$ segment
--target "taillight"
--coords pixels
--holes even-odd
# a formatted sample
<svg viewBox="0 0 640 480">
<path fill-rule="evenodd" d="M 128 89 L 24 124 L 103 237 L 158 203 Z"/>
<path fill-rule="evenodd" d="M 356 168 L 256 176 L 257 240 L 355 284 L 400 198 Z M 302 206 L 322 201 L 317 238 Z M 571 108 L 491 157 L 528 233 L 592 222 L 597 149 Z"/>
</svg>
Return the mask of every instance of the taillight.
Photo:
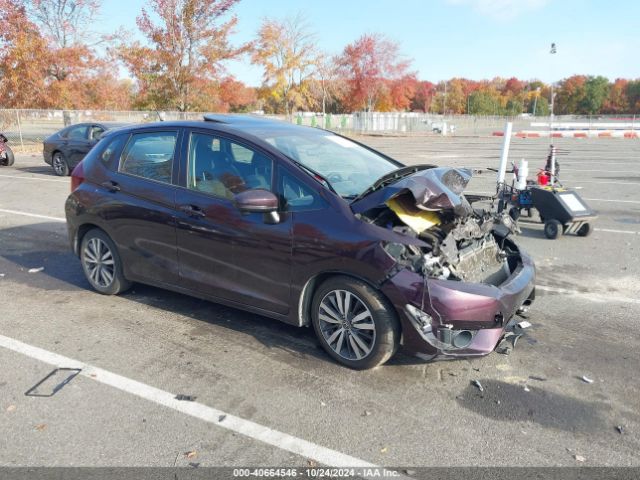
<svg viewBox="0 0 640 480">
<path fill-rule="evenodd" d="M 71 175 L 71 192 L 75 191 L 81 184 L 84 180 L 83 165 L 81 161 L 74 169 Z"/>
</svg>

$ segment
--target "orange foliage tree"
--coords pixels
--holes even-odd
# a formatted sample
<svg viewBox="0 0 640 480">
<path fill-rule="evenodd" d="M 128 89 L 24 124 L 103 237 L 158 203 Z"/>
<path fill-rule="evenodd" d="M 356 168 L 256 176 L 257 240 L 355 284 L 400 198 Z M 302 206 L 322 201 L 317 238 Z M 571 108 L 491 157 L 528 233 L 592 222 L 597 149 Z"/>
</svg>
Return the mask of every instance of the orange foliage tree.
<svg viewBox="0 0 640 480">
<path fill-rule="evenodd" d="M 146 46 L 138 42 L 121 44 L 117 50 L 118 55 L 135 79 L 137 90 L 135 105 L 142 108 L 189 110 L 219 110 L 223 102 L 220 97 L 219 81 L 224 77 L 224 61 L 237 58 L 248 50 L 249 45 L 234 47 L 229 44 L 229 37 L 237 22 L 237 16 L 229 16 L 232 8 L 239 0 L 149 0 L 151 12 L 144 8 L 137 20 L 138 27 L 147 40 Z"/>
</svg>

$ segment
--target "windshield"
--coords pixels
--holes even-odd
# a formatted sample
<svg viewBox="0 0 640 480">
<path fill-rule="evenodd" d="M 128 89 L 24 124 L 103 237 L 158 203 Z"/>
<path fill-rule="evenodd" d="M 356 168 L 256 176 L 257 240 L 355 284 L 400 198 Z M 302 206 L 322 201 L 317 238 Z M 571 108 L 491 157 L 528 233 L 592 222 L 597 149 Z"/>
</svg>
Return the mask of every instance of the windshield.
<svg viewBox="0 0 640 480">
<path fill-rule="evenodd" d="M 265 135 L 264 140 L 297 162 L 317 172 L 327 179 L 335 191 L 343 197 L 356 197 L 383 175 L 397 169 L 398 166 L 381 156 L 345 138 L 323 131 L 299 132 L 279 132 L 273 136 Z"/>
</svg>

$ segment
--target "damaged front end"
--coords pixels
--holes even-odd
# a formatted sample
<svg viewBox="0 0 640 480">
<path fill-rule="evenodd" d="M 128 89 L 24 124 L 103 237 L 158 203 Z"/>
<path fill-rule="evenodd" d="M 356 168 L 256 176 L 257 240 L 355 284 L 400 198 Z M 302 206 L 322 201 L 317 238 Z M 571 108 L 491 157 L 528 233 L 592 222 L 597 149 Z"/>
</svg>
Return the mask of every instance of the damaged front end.
<svg viewBox="0 0 640 480">
<path fill-rule="evenodd" d="M 396 261 L 396 267 L 387 280 L 394 292 L 396 306 L 405 301 L 404 311 L 412 332 L 403 331 L 404 343 L 424 353 L 451 355 L 483 355 L 491 352 L 500 340 L 511 318 L 534 299 L 535 271 L 532 260 L 509 237 L 517 228 L 509 215 L 472 207 L 463 192 L 472 176 L 470 170 L 440 167 L 417 167 L 417 172 L 352 203 L 353 212 L 362 220 L 393 232 L 393 240 L 381 242 L 381 248 Z"/>
</svg>

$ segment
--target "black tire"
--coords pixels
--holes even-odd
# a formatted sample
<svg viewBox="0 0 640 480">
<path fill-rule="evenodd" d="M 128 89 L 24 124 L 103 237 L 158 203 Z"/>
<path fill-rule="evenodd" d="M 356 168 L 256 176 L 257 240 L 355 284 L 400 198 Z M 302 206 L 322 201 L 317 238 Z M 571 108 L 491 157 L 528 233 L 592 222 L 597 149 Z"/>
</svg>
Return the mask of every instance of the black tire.
<svg viewBox="0 0 640 480">
<path fill-rule="evenodd" d="M 5 145 L 5 147 L 4 158 L 0 158 L 0 166 L 11 166 L 13 165 L 15 161 L 15 157 L 13 152 L 12 151 L 9 147 Z"/>
<path fill-rule="evenodd" d="M 398 347 L 400 339 L 400 329 L 397 317 L 393 308 L 380 292 L 363 282 L 343 275 L 329 278 L 319 286 L 314 295 L 312 306 L 312 324 L 318 340 L 327 353 L 338 362 L 350 368 L 360 370 L 373 368 L 384 363 L 392 357 Z M 345 316 L 335 306 L 336 292 L 349 293 L 352 310 L 348 310 Z M 335 349 L 327 341 L 336 333 Z M 330 315 L 320 304 L 331 307 L 335 315 Z M 361 321 L 356 319 L 368 313 Z M 342 305 L 344 309 L 347 303 L 346 299 Z M 338 316 L 342 319 L 334 321 Z M 329 317 L 330 322 L 324 321 Z"/>
<path fill-rule="evenodd" d="M 545 236 L 549 239 L 555 240 L 560 237 L 563 233 L 563 227 L 562 223 L 557 220 L 553 219 L 545 222 L 544 229 Z"/>
<path fill-rule="evenodd" d="M 57 176 L 68 176 L 70 173 L 70 169 L 67 161 L 64 155 L 60 152 L 55 152 L 52 157 L 52 165 L 54 172 Z"/>
<path fill-rule="evenodd" d="M 582 237 L 586 237 L 590 235 L 592 233 L 593 229 L 592 225 L 590 223 L 586 223 L 580 227 L 577 232 L 577 235 Z"/>
<path fill-rule="evenodd" d="M 93 288 L 98 292 L 105 295 L 115 295 L 123 292 L 130 288 L 132 283 L 124 277 L 121 260 L 116 246 L 107 234 L 103 231 L 99 229 L 92 229 L 84 235 L 80 248 L 80 259 L 85 276 Z M 98 268 L 103 268 L 105 273 L 98 272 Z M 105 248 L 109 250 L 110 256 L 107 256 Z M 99 258 L 101 262 L 95 262 L 94 258 Z M 97 251 L 98 255 L 91 254 Z M 98 244 L 101 248 L 95 248 Z M 95 269 L 92 269 L 92 265 L 95 265 Z M 106 272 L 111 272 L 108 276 Z"/>
</svg>

